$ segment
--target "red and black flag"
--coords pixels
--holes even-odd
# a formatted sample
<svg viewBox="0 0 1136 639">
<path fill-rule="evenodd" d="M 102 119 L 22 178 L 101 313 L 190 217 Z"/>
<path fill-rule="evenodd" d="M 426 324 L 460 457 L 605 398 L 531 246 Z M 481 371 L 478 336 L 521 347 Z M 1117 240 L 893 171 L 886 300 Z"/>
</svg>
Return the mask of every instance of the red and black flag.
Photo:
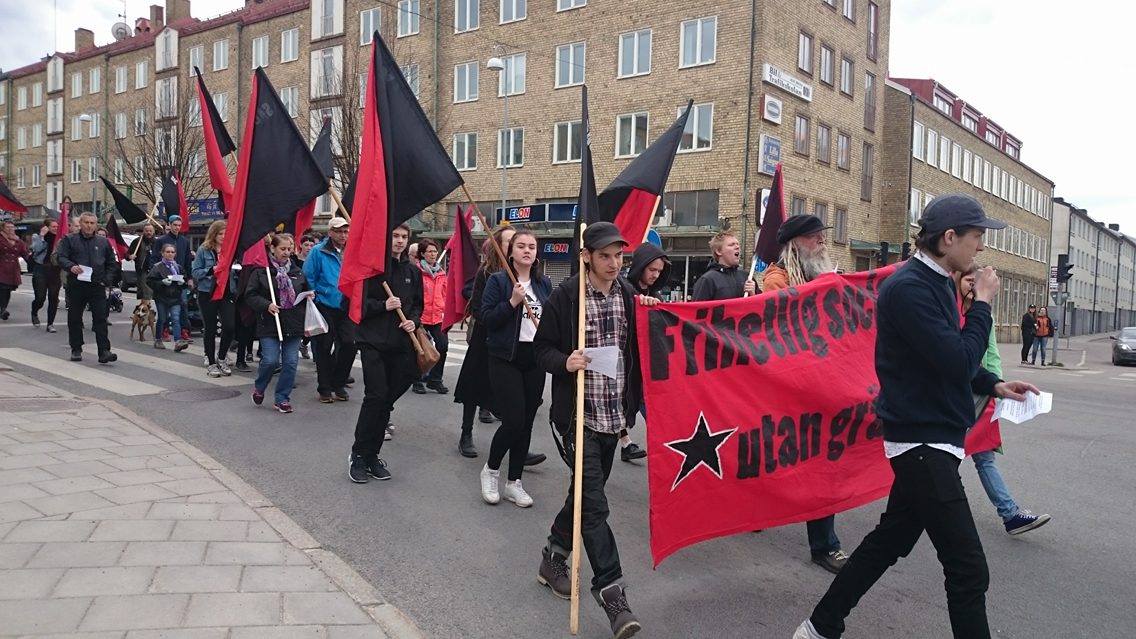
<svg viewBox="0 0 1136 639">
<path fill-rule="evenodd" d="M 297 213 L 327 191 L 328 185 L 305 140 L 262 69 L 258 68 L 253 79 L 233 196 L 229 213 L 227 231 L 216 269 L 218 275 L 214 298 L 221 299 L 227 286 L 229 269 L 236 258 L 280 224 L 293 224 Z"/>
<path fill-rule="evenodd" d="M 145 211 L 136 204 L 128 197 L 119 191 L 104 177 L 99 177 L 110 193 L 115 204 L 115 208 L 128 224 L 135 224 L 145 221 L 147 218 Z"/>
<path fill-rule="evenodd" d="M 350 300 L 350 317 L 357 322 L 361 320 L 363 282 L 388 270 L 390 232 L 464 183 L 380 35 L 375 32 L 365 99 L 361 154 L 352 203 L 353 219 L 340 273 L 339 288 Z"/>
<path fill-rule="evenodd" d="M 198 68 L 195 65 L 194 70 L 197 76 L 197 92 L 207 164 L 211 186 L 217 191 L 222 210 L 227 213 L 226 204 L 232 199 L 233 189 L 224 158 L 235 151 L 236 147 L 223 122 Z"/>
<path fill-rule="evenodd" d="M 609 221 L 603 217 L 596 190 L 593 164 L 590 149 L 590 130 L 587 88 L 585 84 L 582 88 L 581 151 L 581 179 L 578 197 L 575 228 L 573 235 L 571 253 L 575 257 L 583 248 L 581 224 L 591 224 L 602 221 Z M 577 259 L 573 259 L 571 271 L 574 275 L 578 270 L 579 264 Z"/>
<path fill-rule="evenodd" d="M 781 247 L 777 240 L 778 229 L 785 218 L 784 193 L 782 170 L 782 165 L 778 163 L 773 177 L 773 181 L 765 211 L 760 227 L 754 251 L 755 258 L 766 264 L 771 264 L 779 260 Z M 759 190 L 758 194 L 759 202 L 758 211 L 761 211 L 760 202 L 761 194 Z"/>
<path fill-rule="evenodd" d="M 115 216 L 112 212 L 108 217 L 105 225 L 105 229 L 107 233 L 107 238 L 113 249 L 119 261 L 125 260 L 128 250 L 128 246 L 118 226 Z"/>
<path fill-rule="evenodd" d="M 462 293 L 466 283 L 475 278 L 479 265 L 477 250 L 473 240 L 470 225 L 473 211 L 472 206 L 465 212 L 459 210 L 455 216 L 455 228 L 445 248 L 448 252 L 450 259 L 446 273 L 448 279 L 442 328 L 443 332 L 447 331 L 450 327 L 464 320 L 468 314 L 468 302 Z"/>
<path fill-rule="evenodd" d="M 161 193 L 161 198 L 165 208 L 167 223 L 173 216 L 178 216 L 180 220 L 180 233 L 189 233 L 189 210 L 181 180 L 175 169 L 167 175 L 163 182 Z"/>
<path fill-rule="evenodd" d="M 329 184 L 334 172 L 331 135 L 331 118 L 325 118 L 320 132 L 312 149 L 312 155 Z M 295 241 L 298 243 L 303 235 L 311 229 L 318 200 L 312 200 L 309 204 L 300 209 L 297 213 L 293 224 L 286 224 L 286 229 L 295 236 Z"/>
<path fill-rule="evenodd" d="M 631 162 L 599 196 L 599 203 L 603 219 L 614 223 L 631 246 L 636 246 L 644 241 L 656 211 L 660 197 L 663 193 L 694 102 L 689 100 L 686 108 L 670 128 Z"/>
<path fill-rule="evenodd" d="M 3 178 L 0 178 L 0 210 L 15 212 L 27 213 L 27 209 L 10 190 Z"/>
</svg>

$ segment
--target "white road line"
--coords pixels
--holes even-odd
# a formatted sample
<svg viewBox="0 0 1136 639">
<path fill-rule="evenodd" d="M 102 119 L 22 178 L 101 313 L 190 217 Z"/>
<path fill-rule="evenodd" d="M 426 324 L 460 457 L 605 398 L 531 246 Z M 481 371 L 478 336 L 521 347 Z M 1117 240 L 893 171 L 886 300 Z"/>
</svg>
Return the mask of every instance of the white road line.
<svg viewBox="0 0 1136 639">
<path fill-rule="evenodd" d="M 1136 373 L 1122 373 L 1121 372 L 1120 377 L 1129 378 L 1136 378 Z"/>
<path fill-rule="evenodd" d="M 16 363 L 21 364 L 77 382 L 122 395 L 131 396 L 149 395 L 164 392 L 165 388 L 107 372 L 107 368 L 72 362 L 60 357 L 55 357 L 20 348 L 0 348 L 0 358 Z M 94 353 L 87 353 L 86 357 L 91 361 L 95 358 Z"/>
<path fill-rule="evenodd" d="M 1114 381 L 1129 382 L 1136 382 L 1136 378 L 1132 377 L 1113 377 L 1109 379 Z"/>
<path fill-rule="evenodd" d="M 128 349 L 120 349 L 116 351 L 120 361 L 183 377 L 195 381 L 224 387 L 241 386 L 251 383 L 247 378 L 235 377 L 226 377 L 212 378 L 207 376 L 204 367 L 198 365 L 176 360 L 173 358 L 183 358 L 182 354 L 176 354 L 170 351 L 168 357 L 158 357 L 142 354 Z M 193 362 L 201 362 L 200 356 L 190 355 L 184 359 Z"/>
<path fill-rule="evenodd" d="M 1094 375 L 1103 373 L 1105 371 L 1097 370 L 1084 370 L 1079 372 L 1086 375 Z"/>
</svg>

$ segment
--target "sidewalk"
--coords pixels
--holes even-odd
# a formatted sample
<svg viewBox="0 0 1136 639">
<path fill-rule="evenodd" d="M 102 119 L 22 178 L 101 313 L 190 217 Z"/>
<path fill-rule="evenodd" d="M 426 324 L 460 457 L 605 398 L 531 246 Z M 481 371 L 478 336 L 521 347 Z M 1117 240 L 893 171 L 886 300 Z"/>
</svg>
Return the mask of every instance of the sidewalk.
<svg viewBox="0 0 1136 639">
<path fill-rule="evenodd" d="M 380 597 L 366 581 L 336 555 L 326 549 L 247 483 L 186 442 L 117 404 L 81 398 L 14 373 L 0 364 L 0 637 L 56 635 L 102 638 L 367 638 L 420 639 L 422 635 L 411 621 Z"/>
</svg>

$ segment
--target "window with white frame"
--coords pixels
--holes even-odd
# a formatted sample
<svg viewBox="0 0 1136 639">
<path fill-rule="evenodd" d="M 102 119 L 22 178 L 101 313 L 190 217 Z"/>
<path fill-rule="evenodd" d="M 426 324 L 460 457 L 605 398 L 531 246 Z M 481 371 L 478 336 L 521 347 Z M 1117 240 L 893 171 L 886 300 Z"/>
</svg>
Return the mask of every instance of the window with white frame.
<svg viewBox="0 0 1136 639">
<path fill-rule="evenodd" d="M 177 75 L 159 80 L 156 84 L 156 106 L 155 119 L 159 119 L 177 116 Z"/>
<path fill-rule="evenodd" d="M 21 189 L 26 188 L 26 172 L 25 167 L 21 166 L 17 168 L 16 175 L 16 186 Z"/>
<path fill-rule="evenodd" d="M 455 0 L 455 23 L 454 25 L 455 33 L 459 33 L 477 29 L 479 26 L 479 0 Z"/>
<path fill-rule="evenodd" d="M 178 33 L 171 29 L 166 29 L 157 40 L 155 44 L 156 48 L 156 71 L 160 71 L 172 68 L 177 66 L 178 38 Z"/>
<path fill-rule="evenodd" d="M 79 159 L 72 159 L 70 163 L 70 183 L 75 184 L 82 182 L 82 165 Z"/>
<path fill-rule="evenodd" d="M 144 181 L 145 177 L 146 160 L 144 156 L 138 155 L 133 160 L 133 172 L 132 177 L 134 182 L 140 182 Z"/>
<path fill-rule="evenodd" d="M 343 33 L 343 0 L 312 0 L 311 4 L 312 30 L 312 39 L 314 40 Z"/>
<path fill-rule="evenodd" d="M 974 154 L 973 158 L 974 162 L 973 164 L 972 183 L 976 188 L 982 188 L 983 160 L 978 154 Z"/>
<path fill-rule="evenodd" d="M 997 146 L 999 142 L 999 135 L 993 131 L 987 130 L 985 134 L 985 138 L 987 142 L 993 145 Z"/>
<path fill-rule="evenodd" d="M 101 91 L 101 68 L 91 68 L 88 75 L 88 94 L 97 93 Z"/>
<path fill-rule="evenodd" d="M 280 97 L 283 104 L 290 117 L 294 118 L 298 116 L 299 98 L 299 94 L 298 87 L 294 86 L 284 87 L 280 90 Z"/>
<path fill-rule="evenodd" d="M 32 148 L 37 148 L 43 145 L 43 125 L 40 123 L 35 123 L 32 127 Z M 89 137 L 95 137 L 93 134 Z"/>
<path fill-rule="evenodd" d="M 64 67 L 63 60 L 58 57 L 54 57 L 48 62 L 47 69 L 48 92 L 63 91 L 64 79 Z"/>
<path fill-rule="evenodd" d="M 400 68 L 405 79 L 412 92 L 416 98 L 420 96 L 419 66 L 418 64 L 402 65 Z"/>
<path fill-rule="evenodd" d="M 926 138 L 926 145 L 925 162 L 931 166 L 937 167 L 938 153 L 938 134 L 935 130 L 928 128 Z"/>
<path fill-rule="evenodd" d="M 939 168 L 944 172 L 950 172 L 950 158 L 952 141 L 944 135 L 941 137 L 939 149 Z"/>
<path fill-rule="evenodd" d="M 17 150 L 23 150 L 27 148 L 27 131 L 26 127 L 17 127 L 16 132 L 16 146 Z"/>
<path fill-rule="evenodd" d="M 827 45 L 822 44 L 820 50 L 820 81 L 825 84 L 833 87 L 834 81 L 835 50 Z"/>
<path fill-rule="evenodd" d="M 586 46 L 584 42 L 570 44 L 563 45 L 556 47 L 556 62 L 555 87 L 559 88 L 584 84 L 585 68 Z"/>
<path fill-rule="evenodd" d="M 135 110 L 134 119 L 134 136 L 140 136 L 145 135 L 148 123 L 147 112 L 146 108 L 139 108 Z M 195 99 L 192 104 L 199 104 Z"/>
<path fill-rule="evenodd" d="M 716 37 L 717 17 L 706 17 L 682 22 L 680 29 L 681 48 L 680 53 L 680 68 L 695 66 L 713 63 L 716 59 Z"/>
<path fill-rule="evenodd" d="M 452 154 L 455 166 L 460 171 L 475 170 L 477 166 L 477 133 L 473 132 L 467 132 L 465 133 L 456 133 L 453 137 L 453 152 Z"/>
<path fill-rule="evenodd" d="M 84 80 L 82 72 L 73 72 L 71 75 L 71 85 L 70 98 L 76 98 L 81 97 L 83 93 Z"/>
<path fill-rule="evenodd" d="M 186 175 L 195 177 L 201 175 L 202 167 L 201 155 L 200 151 L 195 151 L 189 155 L 186 162 Z"/>
<path fill-rule="evenodd" d="M 925 137 L 925 127 L 920 121 L 914 121 L 912 135 L 912 156 L 921 161 L 924 159 Z"/>
<path fill-rule="evenodd" d="M 951 116 L 952 105 L 947 99 L 937 94 L 933 96 L 933 106 L 947 116 Z"/>
<path fill-rule="evenodd" d="M 708 150 L 712 148 L 713 132 L 713 115 L 714 107 L 712 103 L 694 105 L 688 119 L 679 145 L 678 152 L 691 152 Z M 677 111 L 681 114 L 682 108 Z"/>
<path fill-rule="evenodd" d="M 219 119 L 223 122 L 227 122 L 228 110 L 228 96 L 226 92 L 220 92 L 212 95 L 213 101 L 218 113 Z"/>
<path fill-rule="evenodd" d="M 993 174 L 991 162 L 983 160 L 983 188 L 987 193 L 991 192 L 992 188 Z"/>
<path fill-rule="evenodd" d="M 269 40 L 267 35 L 253 38 L 251 45 L 251 68 L 254 69 L 266 67 L 268 65 L 269 47 Z"/>
<path fill-rule="evenodd" d="M 311 55 L 311 87 L 310 98 L 318 98 L 339 95 L 342 91 L 342 71 L 343 49 L 341 45 L 313 51 Z"/>
<path fill-rule="evenodd" d="M 115 68 L 115 93 L 118 94 L 125 92 L 127 88 L 128 76 L 128 70 L 126 66 L 120 66 Z"/>
<path fill-rule="evenodd" d="M 973 132 L 977 132 L 978 126 L 978 120 L 964 112 L 961 116 L 961 120 L 964 127 Z"/>
<path fill-rule="evenodd" d="M 398 23 L 397 35 L 400 37 L 418 34 L 420 30 L 420 0 L 400 0 L 398 4 Z"/>
<path fill-rule="evenodd" d="M 0 106 L 5 105 L 7 100 L 7 83 L 0 83 Z"/>
<path fill-rule="evenodd" d="M 651 70 L 652 38 L 652 29 L 643 29 L 637 31 L 621 34 L 619 38 L 618 69 L 618 77 L 623 78 L 648 74 Z"/>
<path fill-rule="evenodd" d="M 474 101 L 478 99 L 479 95 L 479 63 L 476 61 L 473 61 L 456 65 L 454 69 L 454 103 Z"/>
<path fill-rule="evenodd" d="M 908 213 L 908 221 L 911 226 L 917 226 L 921 216 L 922 202 L 922 194 L 919 189 L 913 188 L 910 191 Z"/>
<path fill-rule="evenodd" d="M 124 112 L 115 113 L 114 122 L 114 138 L 120 140 L 127 137 L 127 114 Z"/>
<path fill-rule="evenodd" d="M 842 14 L 846 19 L 854 21 L 855 19 L 855 0 L 843 0 Z"/>
<path fill-rule="evenodd" d="M 83 123 L 81 116 L 77 115 L 72 117 L 71 132 L 71 141 L 78 141 L 82 139 L 83 135 Z"/>
<path fill-rule="evenodd" d="M 213 42 L 213 54 L 212 67 L 213 71 L 220 71 L 228 68 L 229 48 L 229 40 L 226 39 Z"/>
<path fill-rule="evenodd" d="M 637 156 L 644 151 L 647 145 L 649 130 L 649 114 L 644 112 L 621 115 L 617 117 L 616 146 L 616 157 L 621 158 Z"/>
<path fill-rule="evenodd" d="M 851 160 L 851 136 L 840 131 L 837 136 L 837 158 L 836 162 L 837 168 L 845 170 L 850 170 Z"/>
<path fill-rule="evenodd" d="M 6 130 L 7 122 L 6 118 L 0 117 L 0 140 L 6 140 Z M 4 156 L 1 153 L 0 156 Z"/>
<path fill-rule="evenodd" d="M 136 63 L 135 78 L 135 89 L 144 89 L 148 84 L 148 61 L 143 60 Z"/>
<path fill-rule="evenodd" d="M 842 57 L 840 67 L 841 71 L 840 82 L 840 92 L 851 97 L 854 89 L 854 65 L 852 60 L 847 57 Z"/>
<path fill-rule="evenodd" d="M 799 31 L 798 54 L 798 69 L 811 76 L 813 73 L 813 36 L 803 31 Z"/>
<path fill-rule="evenodd" d="M 37 188 L 42 185 L 43 165 L 39 164 L 35 164 L 32 168 L 32 187 Z"/>
<path fill-rule="evenodd" d="M 23 110 L 27 109 L 27 87 L 22 86 L 17 88 L 17 110 Z"/>
<path fill-rule="evenodd" d="M 63 153 L 62 140 L 54 140 L 47 143 L 47 174 L 51 175 L 56 174 L 61 174 L 63 171 Z"/>
<path fill-rule="evenodd" d="M 284 63 L 297 60 L 299 56 L 299 28 L 292 28 L 281 32 L 281 49 L 280 62 Z"/>
<path fill-rule="evenodd" d="M 992 192 L 995 197 L 1001 198 L 1002 190 L 1002 171 L 998 166 L 994 166 L 992 171 L 993 175 L 992 180 Z"/>
<path fill-rule="evenodd" d="M 520 127 L 506 129 L 498 129 L 497 168 L 523 166 L 524 160 L 524 129 Z"/>
<path fill-rule="evenodd" d="M 563 11 L 582 7 L 586 5 L 586 0 L 557 0 L 557 11 Z"/>
<path fill-rule="evenodd" d="M 581 158 L 582 130 L 581 121 L 572 121 L 556 123 L 554 130 L 553 163 L 579 162 Z"/>
<path fill-rule="evenodd" d="M 62 133 L 64 125 L 63 112 L 63 97 L 58 98 L 49 99 L 47 103 L 47 134 Z"/>
<path fill-rule="evenodd" d="M 962 155 L 962 165 L 960 178 L 965 182 L 970 183 L 972 179 L 971 169 L 973 156 L 971 152 L 964 148 Z"/>
<path fill-rule="evenodd" d="M 88 167 L 88 182 L 93 182 L 97 180 L 98 176 L 98 157 L 89 157 L 87 165 Z"/>
<path fill-rule="evenodd" d="M 38 107 L 42 106 L 44 93 L 43 92 L 43 82 L 37 82 L 32 85 L 32 107 Z"/>
<path fill-rule="evenodd" d="M 370 45 L 373 41 L 374 32 L 381 30 L 381 11 L 379 7 L 367 9 L 360 12 L 360 35 L 359 42 L 361 46 Z"/>
<path fill-rule="evenodd" d="M 88 124 L 88 137 L 92 139 L 96 138 L 99 136 L 101 128 L 101 113 L 91 113 L 91 118 Z"/>
<path fill-rule="evenodd" d="M 203 72 L 207 69 L 204 68 L 204 52 L 203 45 L 198 45 L 190 48 L 188 52 L 189 54 L 189 62 L 188 71 L 192 77 L 195 73 L 195 69 L 199 70 Z"/>
<path fill-rule="evenodd" d="M 339 133 L 343 131 L 343 112 L 340 106 L 309 110 L 309 138 L 313 143 L 321 131 L 325 121 L 330 120 L 332 133 L 332 152 L 334 156 L 339 157 L 343 156 L 342 137 Z"/>
<path fill-rule="evenodd" d="M 523 20 L 527 17 L 527 0 L 500 0 L 500 23 L 503 24 Z"/>
<path fill-rule="evenodd" d="M 526 67 L 527 57 L 526 53 L 517 53 L 504 58 L 505 69 L 499 75 L 498 96 L 524 94 L 526 89 Z"/>
</svg>

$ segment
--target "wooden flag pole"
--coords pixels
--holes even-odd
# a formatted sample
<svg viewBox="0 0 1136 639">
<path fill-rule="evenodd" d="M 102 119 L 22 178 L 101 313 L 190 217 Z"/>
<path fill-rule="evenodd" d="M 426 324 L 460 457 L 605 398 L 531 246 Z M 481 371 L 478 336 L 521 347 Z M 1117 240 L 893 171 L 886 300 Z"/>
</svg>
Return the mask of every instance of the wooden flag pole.
<svg viewBox="0 0 1136 639">
<path fill-rule="evenodd" d="M 274 316 L 278 337 L 282 344 L 284 340 L 281 321 L 279 315 L 280 310 L 276 300 L 275 289 L 273 285 L 274 276 L 273 271 L 274 267 L 271 262 L 272 258 L 269 255 L 268 260 L 269 263 L 266 266 L 266 279 L 267 279 L 271 303 L 277 306 L 277 312 Z"/>
<path fill-rule="evenodd" d="M 463 183 L 461 187 L 466 197 L 468 202 L 472 207 L 482 226 L 491 235 L 491 228 L 477 206 L 470 193 L 467 186 Z M 522 303 L 530 320 L 537 329 L 539 326 L 539 322 L 529 305 L 526 299 Z M 502 264 L 507 265 L 508 261 L 501 246 L 496 241 L 492 241 L 491 244 L 493 245 Z M 510 268 L 504 268 L 503 270 L 508 276 L 514 287 L 518 282 L 515 276 Z"/>
<path fill-rule="evenodd" d="M 349 222 L 351 219 L 338 193 L 332 184 L 330 179 L 328 183 L 329 189 L 329 193 L 337 205 L 340 215 Z"/>
<path fill-rule="evenodd" d="M 420 355 L 424 353 L 423 348 L 416 337 L 413 333 L 407 333 L 415 349 L 416 353 Z M 382 286 L 389 297 L 396 297 L 393 293 L 388 283 L 384 281 Z M 395 309 L 401 322 L 404 322 L 408 320 L 401 308 Z"/>
<path fill-rule="evenodd" d="M 659 194 L 656 198 L 652 211 L 652 213 L 648 221 L 641 243 L 647 242 L 647 238 L 651 230 L 661 202 L 662 194 Z"/>
<path fill-rule="evenodd" d="M 755 281 L 755 275 L 756 265 L 758 257 L 756 251 L 751 261 L 751 266 L 747 277 L 747 281 Z M 749 293 L 744 293 L 742 297 L 748 297 Z"/>
<path fill-rule="evenodd" d="M 581 555 L 583 551 L 582 538 L 582 487 L 584 428 L 585 369 L 576 372 L 575 415 L 573 485 L 573 533 L 571 555 L 570 631 L 571 635 L 577 635 L 579 627 L 580 573 Z M 586 283 L 587 273 L 583 259 L 583 245 L 582 234 L 587 225 L 581 223 L 580 228 L 579 279 L 578 296 L 577 339 L 577 350 L 583 351 L 585 347 L 586 307 Z"/>
</svg>

